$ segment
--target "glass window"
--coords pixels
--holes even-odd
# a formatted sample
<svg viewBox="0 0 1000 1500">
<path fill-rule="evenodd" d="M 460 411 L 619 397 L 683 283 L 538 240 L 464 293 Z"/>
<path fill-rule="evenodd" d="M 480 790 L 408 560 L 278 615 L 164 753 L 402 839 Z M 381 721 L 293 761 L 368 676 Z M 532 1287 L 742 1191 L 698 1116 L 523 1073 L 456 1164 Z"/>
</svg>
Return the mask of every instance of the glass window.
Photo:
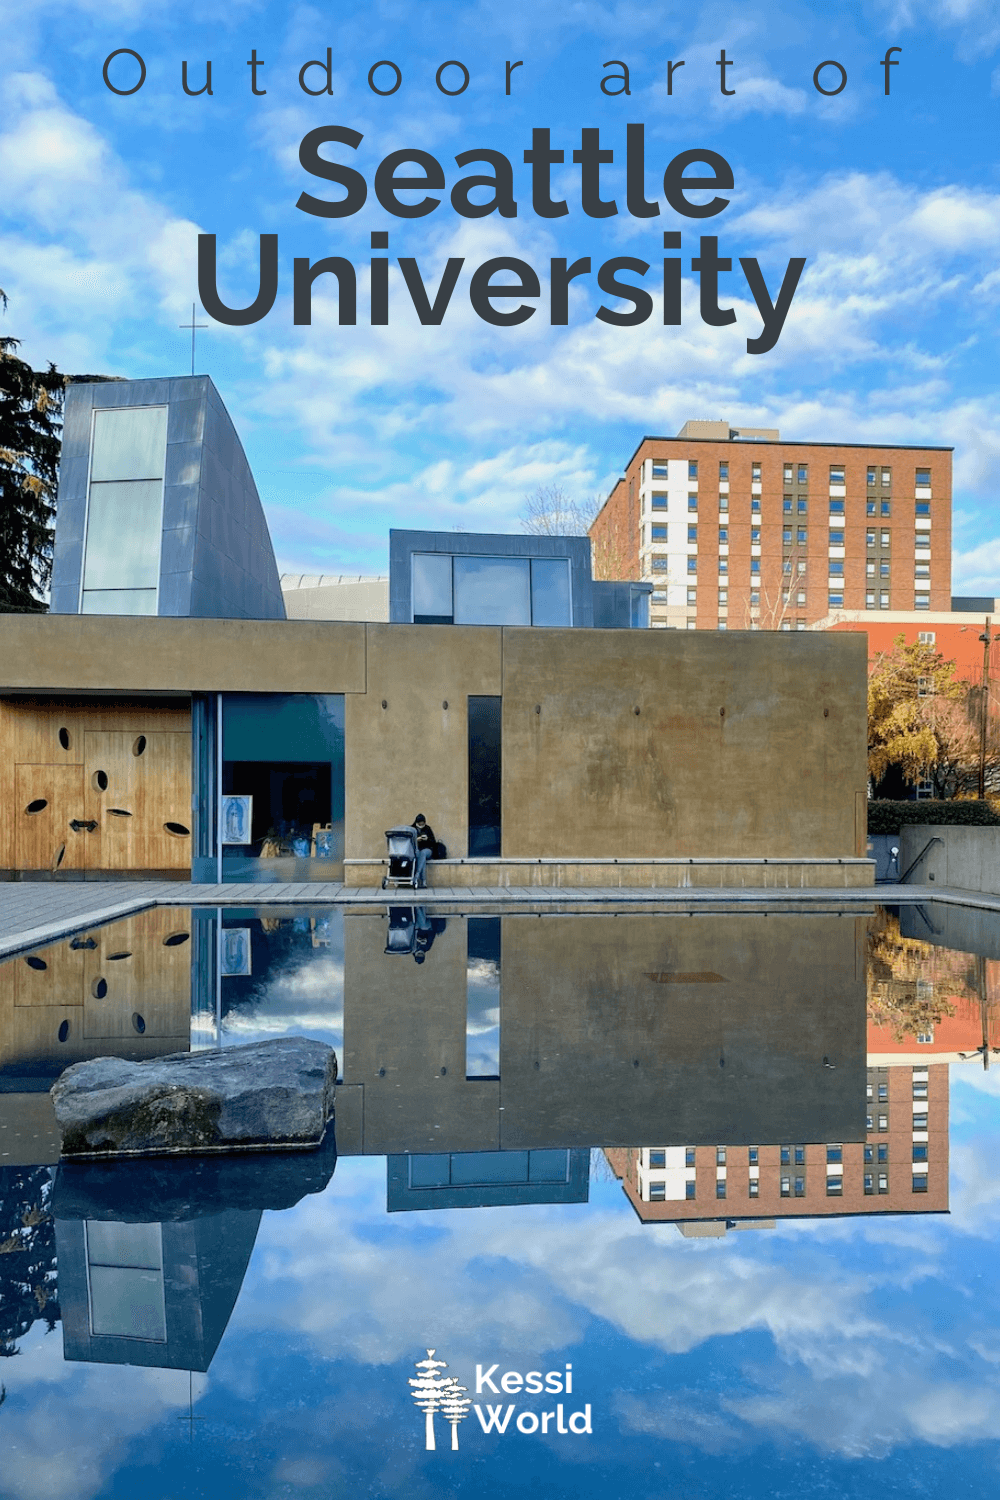
<svg viewBox="0 0 1000 1500">
<path fill-rule="evenodd" d="M 96 483 L 90 487 L 83 582 L 84 590 L 107 590 L 156 589 L 158 584 L 162 515 L 162 480 Z"/>
<path fill-rule="evenodd" d="M 728 481 L 729 477 L 729 466 L 728 462 L 720 462 L 719 467 L 719 479 L 722 481 Z"/>
<path fill-rule="evenodd" d="M 926 1192 L 928 1184 L 928 1177 L 926 1173 L 918 1174 L 914 1173 L 912 1179 L 912 1192 Z"/>
<path fill-rule="evenodd" d="M 867 472 L 867 485 L 875 485 L 877 477 L 875 467 L 868 467 Z"/>
<path fill-rule="evenodd" d="M 845 543 L 845 534 L 843 530 L 829 530 L 829 544 L 832 546 L 843 546 Z"/>
<path fill-rule="evenodd" d="M 512 625 L 531 625 L 530 572 L 528 559 L 500 557 L 467 557 L 455 556 L 454 561 L 454 624 Z"/>
<path fill-rule="evenodd" d="M 418 623 L 451 623 L 453 616 L 452 589 L 452 559 L 450 555 L 413 553 L 411 557 L 411 595 L 413 620 Z"/>
<path fill-rule="evenodd" d="M 925 1081 L 920 1081 L 914 1080 L 912 1087 L 912 1096 L 913 1100 L 926 1100 L 928 1097 L 928 1083 Z"/>
<path fill-rule="evenodd" d="M 572 622 L 569 561 L 563 558 L 541 559 L 532 558 L 530 566 L 531 576 L 531 625 L 538 627 L 570 627 Z"/>
<path fill-rule="evenodd" d="M 866 546 L 873 549 L 876 545 L 876 532 L 873 528 L 866 531 Z"/>
<path fill-rule="evenodd" d="M 931 536 L 930 532 L 918 532 L 915 536 L 914 544 L 916 550 L 924 549 L 929 551 L 931 543 Z"/>
<path fill-rule="evenodd" d="M 843 1188 L 843 1177 L 839 1176 L 828 1177 L 826 1185 L 827 1196 L 841 1196 Z"/>
<path fill-rule="evenodd" d="M 716 1159 L 717 1165 L 726 1165 L 726 1147 L 718 1147 L 716 1153 Z"/>
<path fill-rule="evenodd" d="M 804 1145 L 796 1145 L 794 1149 L 794 1160 L 796 1165 L 803 1165 L 805 1162 L 805 1149 Z"/>
<path fill-rule="evenodd" d="M 748 1181 L 748 1196 L 751 1198 L 755 1198 L 759 1196 L 759 1178 L 750 1178 Z"/>
<path fill-rule="evenodd" d="M 720 588 L 718 591 L 718 603 L 721 605 L 728 605 L 728 590 L 724 588 Z"/>
<path fill-rule="evenodd" d="M 873 500 L 866 501 L 866 516 L 875 516 L 877 513 L 877 503 Z"/>
<path fill-rule="evenodd" d="M 881 470 L 881 483 L 883 486 L 887 486 L 891 485 L 891 469 L 884 467 Z"/>
<path fill-rule="evenodd" d="M 664 1168 L 666 1165 L 666 1156 L 665 1149 L 649 1149 L 649 1168 Z"/>
<path fill-rule="evenodd" d="M 791 1177 L 783 1174 L 780 1178 L 780 1197 L 787 1197 L 791 1195 Z"/>
<path fill-rule="evenodd" d="M 874 1191 L 874 1174 L 870 1173 L 865 1173 L 863 1178 L 864 1184 L 864 1191 L 865 1195 L 871 1195 Z"/>
<path fill-rule="evenodd" d="M 95 410 L 90 483 L 125 480 L 162 480 L 164 475 L 167 421 L 167 407 L 161 406 Z"/>
<path fill-rule="evenodd" d="M 797 512 L 799 515 L 803 515 L 807 513 L 808 501 L 800 497 L 797 502 Z"/>
<path fill-rule="evenodd" d="M 840 560 L 830 560 L 828 564 L 829 575 L 839 577 L 844 576 L 844 562 Z"/>
<path fill-rule="evenodd" d="M 799 484 L 803 484 L 807 483 L 808 477 L 808 465 L 800 464 L 797 469 L 797 481 Z"/>
<path fill-rule="evenodd" d="M 755 575 L 759 574 L 761 570 L 759 558 L 752 558 L 750 568 L 751 574 Z"/>
<path fill-rule="evenodd" d="M 782 568 L 783 574 L 787 575 L 792 573 L 792 560 L 788 558 L 783 559 Z"/>
<path fill-rule="evenodd" d="M 785 496 L 783 499 L 783 512 L 787 514 L 792 512 L 793 508 L 792 496 Z"/>
<path fill-rule="evenodd" d="M 654 1182 L 649 1185 L 649 1201 L 653 1202 L 660 1201 L 664 1201 L 666 1196 L 666 1184 L 663 1182 Z"/>
<path fill-rule="evenodd" d="M 791 1159 L 790 1152 L 791 1148 L 785 1144 L 780 1147 L 780 1162 L 782 1165 L 789 1164 Z"/>
<path fill-rule="evenodd" d="M 844 597 L 843 593 L 831 593 L 828 594 L 828 607 L 843 607 Z"/>
<path fill-rule="evenodd" d="M 845 485 L 845 470 L 843 466 L 830 466 L 830 484 Z"/>
<path fill-rule="evenodd" d="M 798 606 L 804 606 L 806 603 L 806 595 L 805 591 L 798 591 L 797 594 L 796 601 Z"/>
<path fill-rule="evenodd" d="M 751 514 L 759 514 L 761 510 L 760 496 L 751 496 Z"/>
<path fill-rule="evenodd" d="M 929 564 L 923 563 L 916 563 L 914 572 L 916 580 L 930 580 L 930 568 Z"/>
<path fill-rule="evenodd" d="M 782 537 L 783 544 L 790 545 L 792 542 L 792 529 L 789 527 L 783 528 Z"/>
<path fill-rule="evenodd" d="M 718 1179 L 716 1182 L 716 1199 L 726 1199 L 726 1179 Z"/>
<path fill-rule="evenodd" d="M 878 1115 L 878 1129 L 882 1132 L 887 1131 L 888 1125 L 887 1115 L 884 1113 Z"/>
<path fill-rule="evenodd" d="M 883 1194 L 888 1192 L 888 1177 L 887 1173 L 878 1173 L 878 1193 Z"/>
<path fill-rule="evenodd" d="M 653 492 L 651 496 L 652 509 L 667 509 L 668 503 L 668 494 L 660 492 Z"/>
<path fill-rule="evenodd" d="M 912 1128 L 916 1130 L 926 1130 L 928 1127 L 928 1118 L 926 1113 L 919 1114 L 915 1113 L 912 1118 Z"/>
<path fill-rule="evenodd" d="M 750 539 L 752 544 L 759 544 L 761 537 L 760 527 L 751 527 Z"/>
<path fill-rule="evenodd" d="M 783 477 L 786 482 L 791 482 L 793 475 L 793 468 L 791 464 L 785 464 L 783 467 Z"/>
<path fill-rule="evenodd" d="M 759 590 L 750 590 L 750 603 L 751 607 L 757 607 L 760 603 L 760 594 Z"/>
<path fill-rule="evenodd" d="M 651 563 L 652 571 L 658 571 L 665 572 L 669 571 L 669 559 L 665 556 L 654 556 Z"/>
<path fill-rule="evenodd" d="M 750 1147 L 748 1150 L 748 1158 L 749 1164 L 754 1165 L 758 1164 L 759 1152 L 759 1148 L 755 1147 Z"/>
<path fill-rule="evenodd" d="M 927 1163 L 928 1159 L 928 1147 L 926 1143 L 914 1143 L 912 1147 L 912 1158 L 913 1162 Z"/>
<path fill-rule="evenodd" d="M 718 538 L 720 544 L 727 544 L 729 539 L 728 534 L 728 528 L 720 526 Z"/>
<path fill-rule="evenodd" d="M 882 500 L 880 504 L 880 514 L 883 518 L 891 516 L 891 502 L 888 500 Z"/>
<path fill-rule="evenodd" d="M 719 559 L 718 570 L 720 575 L 724 575 L 728 573 L 728 559 L 724 557 Z"/>
<path fill-rule="evenodd" d="M 698 465 L 697 461 L 688 461 L 688 476 L 689 480 L 697 480 L 698 476 Z"/>
<path fill-rule="evenodd" d="M 654 461 L 652 464 L 652 476 L 654 479 L 659 478 L 664 479 L 668 479 L 668 465 L 665 463 L 658 463 Z"/>
<path fill-rule="evenodd" d="M 874 560 L 870 560 L 866 562 L 866 577 L 872 579 L 876 576 L 876 565 Z"/>
<path fill-rule="evenodd" d="M 882 530 L 880 535 L 881 545 L 883 549 L 891 547 L 891 532 L 888 530 Z"/>
<path fill-rule="evenodd" d="M 82 597 L 81 613 L 100 615 L 155 615 L 157 611 L 157 590 L 153 588 L 138 590 L 84 590 Z"/>
<path fill-rule="evenodd" d="M 872 1163 L 874 1159 L 874 1147 L 870 1144 L 865 1144 L 864 1149 L 864 1162 L 868 1164 Z"/>
<path fill-rule="evenodd" d="M 916 472 L 915 482 L 918 487 L 929 487 L 931 483 L 931 474 L 929 469 L 917 469 Z"/>
<path fill-rule="evenodd" d="M 90 1331 L 95 1336 L 125 1338 L 164 1343 L 166 1336 L 161 1227 L 158 1223 L 140 1224 L 94 1221 L 85 1221 L 90 1312 Z"/>
<path fill-rule="evenodd" d="M 794 1177 L 794 1197 L 803 1197 L 805 1194 L 805 1176 L 800 1174 Z"/>
<path fill-rule="evenodd" d="M 688 512 L 697 512 L 698 508 L 698 497 L 697 493 L 688 493 Z"/>
<path fill-rule="evenodd" d="M 890 605 L 890 599 L 889 592 L 885 591 L 881 591 L 879 597 L 879 607 L 882 609 L 889 609 Z"/>
<path fill-rule="evenodd" d="M 719 620 L 717 627 L 719 631 L 727 631 L 727 622 Z"/>
<path fill-rule="evenodd" d="M 685 1184 L 685 1196 L 686 1200 L 693 1200 L 696 1195 L 696 1183 L 693 1181 L 687 1181 Z"/>
<path fill-rule="evenodd" d="M 800 526 L 797 530 L 797 543 L 804 546 L 807 542 L 807 530 Z"/>
<path fill-rule="evenodd" d="M 697 593 L 696 588 L 687 588 L 687 605 L 695 605 L 697 602 Z"/>
<path fill-rule="evenodd" d="M 720 494 L 719 499 L 719 511 L 728 511 L 729 507 L 729 499 L 728 494 Z"/>
<path fill-rule="evenodd" d="M 845 501 L 842 499 L 831 499 L 829 503 L 829 510 L 831 515 L 843 515 L 845 512 Z"/>
<path fill-rule="evenodd" d="M 689 1147 L 685 1149 L 685 1166 L 689 1168 L 694 1167 L 696 1163 L 695 1152 L 695 1148 Z"/>
<path fill-rule="evenodd" d="M 667 524 L 657 524 L 653 523 L 651 527 L 651 538 L 654 542 L 658 540 L 665 541 L 668 539 L 668 528 Z"/>
<path fill-rule="evenodd" d="M 930 609 L 930 598 L 928 594 L 915 594 L 914 599 L 914 609 Z"/>
<path fill-rule="evenodd" d="M 931 505 L 929 501 L 917 501 L 915 505 L 915 515 L 921 517 L 929 517 L 931 513 Z"/>
<path fill-rule="evenodd" d="M 687 531 L 687 539 L 689 543 L 696 543 L 698 534 L 697 525 L 689 525 Z"/>
<path fill-rule="evenodd" d="M 687 557 L 687 572 L 690 574 L 697 574 L 697 558 L 693 556 Z"/>
<path fill-rule="evenodd" d="M 757 482 L 761 481 L 762 470 L 761 469 L 761 463 L 756 461 L 752 461 L 751 468 L 751 474 L 752 482 Z"/>
</svg>

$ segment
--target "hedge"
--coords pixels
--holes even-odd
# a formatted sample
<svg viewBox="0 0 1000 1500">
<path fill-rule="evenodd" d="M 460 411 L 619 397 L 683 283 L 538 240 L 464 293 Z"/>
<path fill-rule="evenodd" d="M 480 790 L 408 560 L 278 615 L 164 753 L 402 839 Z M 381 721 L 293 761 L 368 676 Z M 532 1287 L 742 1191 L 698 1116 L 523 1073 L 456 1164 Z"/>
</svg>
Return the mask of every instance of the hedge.
<svg viewBox="0 0 1000 1500">
<path fill-rule="evenodd" d="M 868 801 L 868 835 L 899 833 L 902 824 L 958 825 L 973 826 L 1000 826 L 1000 815 L 988 801 L 955 800 L 929 800 L 914 801 L 874 800 Z"/>
</svg>

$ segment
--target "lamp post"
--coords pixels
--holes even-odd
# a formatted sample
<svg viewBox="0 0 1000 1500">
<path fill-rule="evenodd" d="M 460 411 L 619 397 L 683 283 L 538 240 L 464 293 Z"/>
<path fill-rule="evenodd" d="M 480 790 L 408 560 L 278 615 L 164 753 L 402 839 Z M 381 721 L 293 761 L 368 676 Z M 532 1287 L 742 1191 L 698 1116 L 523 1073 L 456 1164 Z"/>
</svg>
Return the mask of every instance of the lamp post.
<svg viewBox="0 0 1000 1500">
<path fill-rule="evenodd" d="M 985 800 L 985 772 L 988 714 L 989 684 L 989 653 L 993 638 L 990 627 L 992 621 L 987 617 L 983 634 L 979 635 L 979 640 L 984 643 L 982 686 L 981 693 L 980 753 L 979 757 L 978 800 Z"/>
</svg>

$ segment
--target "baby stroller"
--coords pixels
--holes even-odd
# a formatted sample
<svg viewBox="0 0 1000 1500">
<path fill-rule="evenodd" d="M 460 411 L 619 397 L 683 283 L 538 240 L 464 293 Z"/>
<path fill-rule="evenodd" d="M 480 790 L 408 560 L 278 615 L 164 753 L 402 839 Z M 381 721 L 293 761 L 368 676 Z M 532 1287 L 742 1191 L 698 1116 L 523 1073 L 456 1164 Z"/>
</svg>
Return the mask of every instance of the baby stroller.
<svg viewBox="0 0 1000 1500">
<path fill-rule="evenodd" d="M 389 862 L 388 874 L 382 879 L 382 888 L 406 886 L 416 889 L 417 843 L 417 830 L 408 824 L 386 829 L 387 851 Z"/>
</svg>

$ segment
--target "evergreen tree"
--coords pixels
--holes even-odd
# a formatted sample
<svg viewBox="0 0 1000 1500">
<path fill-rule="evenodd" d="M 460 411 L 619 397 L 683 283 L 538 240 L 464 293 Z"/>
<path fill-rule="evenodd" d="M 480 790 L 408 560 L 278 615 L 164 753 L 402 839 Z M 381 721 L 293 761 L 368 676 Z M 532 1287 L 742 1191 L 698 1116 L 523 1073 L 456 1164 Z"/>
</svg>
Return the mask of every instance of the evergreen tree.
<svg viewBox="0 0 1000 1500">
<path fill-rule="evenodd" d="M 25 1335 L 36 1320 L 43 1319 L 52 1332 L 60 1317 L 57 1295 L 57 1276 L 54 1227 L 49 1211 L 51 1176 L 46 1167 L 0 1169 L 0 1357 L 10 1357 L 18 1353 L 17 1341 Z"/>
<path fill-rule="evenodd" d="M 0 612 L 38 612 L 46 608 L 39 597 L 47 588 L 51 570 L 51 557 L 65 379 L 51 363 L 47 371 L 37 371 L 15 355 L 19 340 L 0 336 Z M 6 307 L 6 297 L 0 291 L 0 298 Z"/>
</svg>

